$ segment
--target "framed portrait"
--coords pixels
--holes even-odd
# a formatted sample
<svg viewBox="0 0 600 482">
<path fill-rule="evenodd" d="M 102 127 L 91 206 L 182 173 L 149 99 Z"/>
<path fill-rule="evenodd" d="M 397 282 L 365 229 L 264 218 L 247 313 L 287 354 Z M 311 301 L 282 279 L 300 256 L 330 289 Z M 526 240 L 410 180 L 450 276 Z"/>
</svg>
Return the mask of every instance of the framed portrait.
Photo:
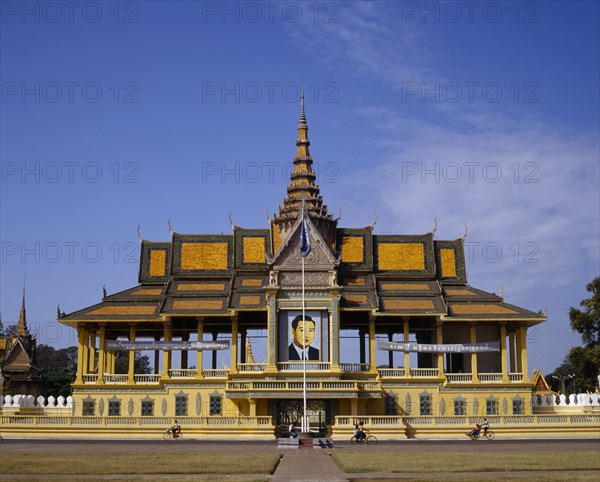
<svg viewBox="0 0 600 482">
<path fill-rule="evenodd" d="M 279 361 L 283 362 L 292 361 L 300 361 L 305 359 L 309 361 L 329 361 L 329 342 L 328 311 L 307 310 L 303 319 L 302 311 L 279 311 Z"/>
</svg>

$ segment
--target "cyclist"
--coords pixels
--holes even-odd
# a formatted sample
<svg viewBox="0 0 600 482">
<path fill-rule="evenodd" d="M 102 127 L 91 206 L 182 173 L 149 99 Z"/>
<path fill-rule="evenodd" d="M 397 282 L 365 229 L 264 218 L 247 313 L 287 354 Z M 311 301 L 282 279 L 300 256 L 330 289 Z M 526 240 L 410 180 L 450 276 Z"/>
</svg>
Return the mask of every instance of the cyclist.
<svg viewBox="0 0 600 482">
<path fill-rule="evenodd" d="M 362 420 L 360 423 L 355 425 L 354 434 L 359 442 L 363 442 L 366 438 L 366 435 L 364 431 L 364 426 Z"/>
<path fill-rule="evenodd" d="M 490 423 L 487 417 L 484 417 L 484 421 L 483 422 L 482 427 L 484 430 L 484 436 L 487 436 L 488 428 L 489 430 Z"/>
<path fill-rule="evenodd" d="M 172 434 L 173 432 L 173 437 L 176 438 L 180 436 L 181 430 L 180 426 L 176 418 L 174 421 L 174 424 L 171 428 Z"/>
</svg>

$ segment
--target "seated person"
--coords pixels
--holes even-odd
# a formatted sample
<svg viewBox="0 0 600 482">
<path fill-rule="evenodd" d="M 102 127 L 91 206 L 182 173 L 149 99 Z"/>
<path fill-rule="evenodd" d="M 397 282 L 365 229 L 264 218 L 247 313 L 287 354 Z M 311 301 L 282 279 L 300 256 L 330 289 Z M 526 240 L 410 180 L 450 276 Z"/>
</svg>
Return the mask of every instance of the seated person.
<svg viewBox="0 0 600 482">
<path fill-rule="evenodd" d="M 292 422 L 289 426 L 289 432 L 290 438 L 296 438 L 298 434 L 297 433 L 294 422 Z"/>
<path fill-rule="evenodd" d="M 480 424 L 476 424 L 475 429 L 474 428 L 471 432 L 471 435 L 477 437 L 479 434 L 481 430 L 481 426 Z"/>
</svg>

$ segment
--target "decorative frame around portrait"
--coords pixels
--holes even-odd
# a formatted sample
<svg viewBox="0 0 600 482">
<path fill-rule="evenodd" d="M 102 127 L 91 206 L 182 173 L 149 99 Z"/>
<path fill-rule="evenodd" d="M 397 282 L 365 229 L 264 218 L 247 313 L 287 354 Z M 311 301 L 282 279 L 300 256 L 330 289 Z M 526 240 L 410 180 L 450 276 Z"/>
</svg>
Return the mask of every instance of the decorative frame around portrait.
<svg viewBox="0 0 600 482">
<path fill-rule="evenodd" d="M 310 316 L 316 323 L 315 341 L 310 345 L 319 350 L 319 360 L 313 361 L 325 362 L 329 361 L 329 313 L 325 310 L 306 310 L 305 315 Z M 291 328 L 292 321 L 295 317 L 302 314 L 302 310 L 281 310 L 279 314 L 279 362 L 288 362 L 288 353 L 289 345 L 293 342 L 292 327 Z"/>
</svg>

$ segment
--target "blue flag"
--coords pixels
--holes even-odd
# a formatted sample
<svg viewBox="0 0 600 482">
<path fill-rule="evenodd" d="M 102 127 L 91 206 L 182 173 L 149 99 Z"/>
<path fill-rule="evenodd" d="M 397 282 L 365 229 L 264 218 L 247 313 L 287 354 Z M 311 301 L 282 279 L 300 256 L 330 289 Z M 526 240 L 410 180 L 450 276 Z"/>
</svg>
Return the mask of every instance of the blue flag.
<svg viewBox="0 0 600 482">
<path fill-rule="evenodd" d="M 302 215 L 301 229 L 300 236 L 300 255 L 303 257 L 307 257 L 311 250 L 310 234 L 308 222 L 306 215 L 303 210 Z"/>
</svg>

